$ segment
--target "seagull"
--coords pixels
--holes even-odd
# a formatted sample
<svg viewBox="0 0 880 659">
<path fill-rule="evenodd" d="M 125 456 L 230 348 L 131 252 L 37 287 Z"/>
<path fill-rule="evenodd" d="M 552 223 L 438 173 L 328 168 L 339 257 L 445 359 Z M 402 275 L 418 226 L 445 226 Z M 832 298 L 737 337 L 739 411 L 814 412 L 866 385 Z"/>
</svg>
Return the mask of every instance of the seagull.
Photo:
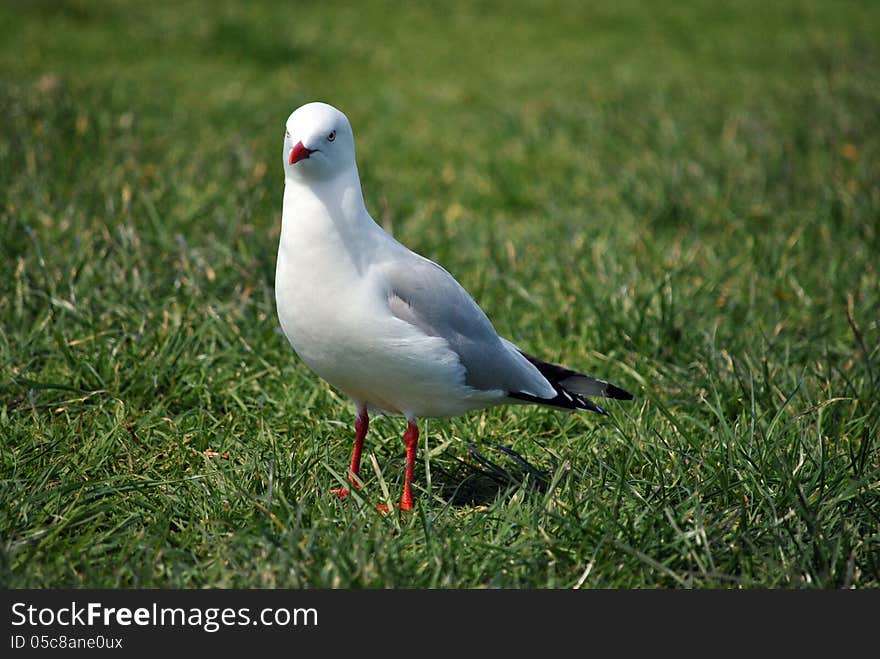
<svg viewBox="0 0 880 659">
<path fill-rule="evenodd" d="M 404 437 L 406 464 L 400 510 L 413 509 L 412 485 L 419 433 L 417 419 L 455 416 L 504 403 L 526 403 L 606 414 L 589 396 L 628 400 L 634 397 L 623 389 L 600 379 L 537 358 L 499 336 L 489 318 L 449 272 L 401 244 L 378 225 L 366 210 L 356 162 L 353 131 L 346 115 L 329 104 L 314 102 L 299 107 L 287 118 L 283 151 L 285 180 L 282 221 L 275 280 L 276 304 L 281 328 L 295 352 L 312 371 L 352 399 L 356 408 L 355 441 L 347 477 L 353 487 L 360 487 L 360 463 L 371 412 L 402 416 L 408 421 Z M 346 487 L 333 491 L 342 499 L 350 493 Z"/>
</svg>

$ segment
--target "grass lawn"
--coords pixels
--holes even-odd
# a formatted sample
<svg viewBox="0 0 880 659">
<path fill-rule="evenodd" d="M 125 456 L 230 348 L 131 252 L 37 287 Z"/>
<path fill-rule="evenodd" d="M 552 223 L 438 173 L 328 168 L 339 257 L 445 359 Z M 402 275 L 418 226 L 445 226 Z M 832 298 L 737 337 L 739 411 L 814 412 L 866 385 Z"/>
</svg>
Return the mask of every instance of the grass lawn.
<svg viewBox="0 0 880 659">
<path fill-rule="evenodd" d="M 681 2 L 671 6 L 622 0 L 594 3 L 381 3 L 306 3 L 34 2 L 0 5 L 0 587 L 693 587 L 876 588 L 880 586 L 880 4 L 873 2 Z M 413 513 L 381 515 L 371 502 L 397 498 L 403 477 L 402 419 L 376 418 L 368 438 L 363 495 L 343 504 L 328 493 L 345 473 L 354 433 L 349 401 L 308 372 L 281 336 L 274 308 L 274 268 L 280 226 L 284 121 L 294 108 L 309 100 L 328 100 L 348 114 L 354 127 L 367 206 L 403 243 L 444 265 L 475 297 L 501 332 L 530 352 L 601 376 L 637 394 L 631 403 L 608 402 L 610 417 L 515 406 L 423 423 Z"/>
</svg>

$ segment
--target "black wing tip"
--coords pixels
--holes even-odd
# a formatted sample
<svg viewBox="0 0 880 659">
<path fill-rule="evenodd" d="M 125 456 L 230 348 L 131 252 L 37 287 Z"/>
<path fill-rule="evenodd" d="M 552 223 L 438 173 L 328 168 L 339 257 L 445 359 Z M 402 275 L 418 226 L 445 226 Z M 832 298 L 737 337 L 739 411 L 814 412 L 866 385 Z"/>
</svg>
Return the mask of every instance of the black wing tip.
<svg viewBox="0 0 880 659">
<path fill-rule="evenodd" d="M 608 416 L 608 412 L 588 398 L 562 389 L 558 388 L 556 397 L 552 399 L 539 398 L 539 397 L 521 392 L 509 392 L 508 397 L 527 402 L 568 410 L 586 410 L 594 412 L 604 416 Z"/>
<path fill-rule="evenodd" d="M 595 381 L 594 377 L 580 373 L 576 371 L 560 365 L 547 362 L 520 350 L 519 352 L 531 363 L 536 367 L 539 371 L 557 390 L 565 388 L 559 383 L 570 377 L 585 377 L 591 380 Z M 635 397 L 627 391 L 610 383 L 605 383 L 599 379 L 599 382 L 605 384 L 605 390 L 603 394 L 605 397 L 620 400 L 631 400 Z"/>
<path fill-rule="evenodd" d="M 614 399 L 621 400 L 631 400 L 635 397 L 631 393 L 621 388 L 609 383 L 606 389 L 606 393 L 607 397 Z"/>
</svg>

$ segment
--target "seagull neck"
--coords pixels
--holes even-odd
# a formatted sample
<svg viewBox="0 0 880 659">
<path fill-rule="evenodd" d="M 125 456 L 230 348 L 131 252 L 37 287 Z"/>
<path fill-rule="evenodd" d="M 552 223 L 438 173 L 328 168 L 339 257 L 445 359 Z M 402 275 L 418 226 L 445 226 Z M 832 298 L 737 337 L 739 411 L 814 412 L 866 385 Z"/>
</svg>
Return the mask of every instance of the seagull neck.
<svg viewBox="0 0 880 659">
<path fill-rule="evenodd" d="M 342 224 L 337 228 L 344 231 L 349 228 L 356 228 L 367 214 L 357 169 L 349 169 L 332 178 L 321 180 L 311 180 L 290 176 L 286 177 L 285 182 L 284 204 L 291 207 L 305 205 L 324 208 L 326 216 L 336 224 Z"/>
<path fill-rule="evenodd" d="M 281 237 L 281 250 L 295 250 L 303 244 L 339 245 L 356 261 L 363 257 L 361 253 L 367 237 L 382 231 L 369 215 L 365 206 L 358 175 L 356 170 L 345 172 L 341 175 L 328 180 L 307 180 L 288 176 L 285 182 Z"/>
</svg>

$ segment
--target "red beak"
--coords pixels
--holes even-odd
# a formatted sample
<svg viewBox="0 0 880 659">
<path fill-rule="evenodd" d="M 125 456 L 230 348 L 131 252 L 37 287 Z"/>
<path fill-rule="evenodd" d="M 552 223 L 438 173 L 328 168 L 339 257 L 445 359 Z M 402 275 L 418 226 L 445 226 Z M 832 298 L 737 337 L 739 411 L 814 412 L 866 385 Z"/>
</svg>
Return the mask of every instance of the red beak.
<svg viewBox="0 0 880 659">
<path fill-rule="evenodd" d="M 312 151 L 304 146 L 300 140 L 293 148 L 290 153 L 289 163 L 292 165 L 301 160 L 309 158 L 309 156 Z"/>
</svg>

